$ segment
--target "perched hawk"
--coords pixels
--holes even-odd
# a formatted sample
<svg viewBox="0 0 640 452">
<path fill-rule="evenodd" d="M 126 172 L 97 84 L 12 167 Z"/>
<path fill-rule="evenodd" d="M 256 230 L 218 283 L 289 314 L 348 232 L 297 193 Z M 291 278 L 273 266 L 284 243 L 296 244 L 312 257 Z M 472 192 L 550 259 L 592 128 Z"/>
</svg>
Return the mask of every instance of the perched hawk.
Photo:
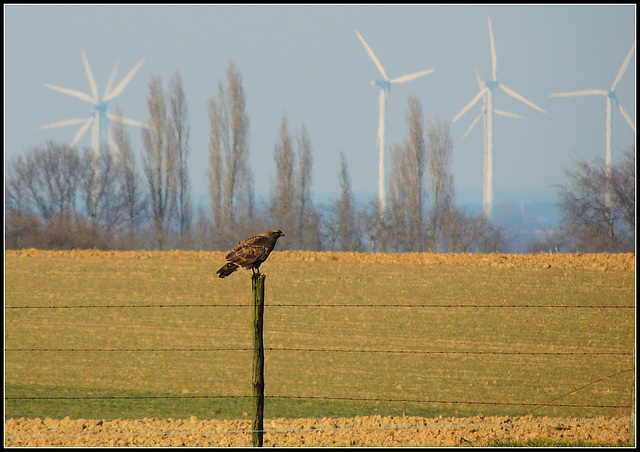
<svg viewBox="0 0 640 452">
<path fill-rule="evenodd" d="M 231 275 L 239 266 L 248 269 L 252 269 L 253 274 L 259 273 L 259 267 L 268 257 L 273 249 L 279 237 L 284 236 L 283 232 L 277 229 L 274 229 L 261 234 L 247 239 L 238 243 L 236 247 L 229 252 L 225 257 L 228 262 L 215 273 L 221 278 Z"/>
</svg>

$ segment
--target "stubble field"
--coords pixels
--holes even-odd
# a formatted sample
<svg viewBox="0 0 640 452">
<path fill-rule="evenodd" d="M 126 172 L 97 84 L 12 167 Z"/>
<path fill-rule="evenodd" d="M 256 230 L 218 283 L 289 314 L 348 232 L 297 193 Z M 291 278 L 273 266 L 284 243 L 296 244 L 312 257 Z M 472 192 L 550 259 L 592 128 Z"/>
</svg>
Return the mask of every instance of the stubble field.
<svg viewBox="0 0 640 452">
<path fill-rule="evenodd" d="M 536 438 L 615 442 L 629 440 L 629 418 L 634 388 L 635 300 L 635 255 L 513 255 L 381 254 L 274 252 L 262 269 L 266 274 L 265 344 L 266 360 L 265 445 L 480 445 L 491 439 Z M 251 386 L 250 273 L 242 272 L 220 281 L 214 272 L 223 262 L 223 253 L 185 252 L 23 251 L 5 252 L 5 445 L 250 445 Z"/>
</svg>

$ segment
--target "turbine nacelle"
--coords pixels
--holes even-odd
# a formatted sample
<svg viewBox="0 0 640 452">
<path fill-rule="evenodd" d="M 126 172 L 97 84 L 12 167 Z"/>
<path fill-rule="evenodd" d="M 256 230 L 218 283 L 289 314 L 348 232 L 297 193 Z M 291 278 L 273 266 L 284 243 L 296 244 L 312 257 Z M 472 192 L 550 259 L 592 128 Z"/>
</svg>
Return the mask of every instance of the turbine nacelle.
<svg viewBox="0 0 640 452">
<path fill-rule="evenodd" d="M 372 87 L 373 86 L 377 86 L 389 92 L 391 88 L 391 82 L 387 80 L 376 80 L 371 82 Z"/>
<path fill-rule="evenodd" d="M 106 102 L 102 102 L 94 107 L 94 109 L 102 115 L 104 115 L 106 114 L 106 110 L 108 106 L 108 103 Z"/>
<path fill-rule="evenodd" d="M 488 80 L 490 81 L 485 81 L 484 84 L 488 89 L 493 91 L 495 88 L 499 86 L 499 82 L 496 80 Z"/>
</svg>

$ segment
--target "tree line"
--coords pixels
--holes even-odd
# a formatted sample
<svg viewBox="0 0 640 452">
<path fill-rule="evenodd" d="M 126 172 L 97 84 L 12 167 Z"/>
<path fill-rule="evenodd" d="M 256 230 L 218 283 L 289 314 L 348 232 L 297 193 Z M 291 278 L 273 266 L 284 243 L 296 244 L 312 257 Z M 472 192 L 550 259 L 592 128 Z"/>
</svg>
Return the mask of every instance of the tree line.
<svg viewBox="0 0 640 452">
<path fill-rule="evenodd" d="M 303 123 L 293 132 L 284 113 L 273 155 L 276 171 L 267 201 L 257 202 L 249 160 L 249 121 L 240 70 L 229 61 L 225 80 L 208 102 L 209 134 L 209 165 L 206 171 L 210 209 L 194 208 L 188 170 L 190 126 L 182 78 L 176 71 L 165 88 L 160 77 L 152 76 L 148 86 L 148 127 L 143 130 L 142 171 L 138 168 L 128 129 L 121 123 L 112 124 L 113 143 L 104 145 L 96 163 L 90 149 L 81 150 L 49 141 L 7 162 L 5 185 L 5 248 L 191 249 L 198 250 L 228 250 L 240 239 L 276 227 L 286 232 L 288 239 L 278 244 L 278 249 L 404 252 L 509 252 L 509 234 L 482 215 L 470 215 L 455 205 L 455 188 L 450 166 L 453 149 L 448 123 L 438 119 L 425 121 L 419 99 L 411 95 L 408 100 L 407 139 L 390 147 L 391 165 L 388 181 L 389 202 L 386 211 L 381 213 L 377 201 L 360 204 L 354 199 L 345 152 L 340 152 L 339 197 L 322 206 L 312 200 L 312 176 L 313 154 L 311 139 Z M 559 188 L 563 225 L 530 244 L 530 251 L 633 250 L 635 239 L 635 147 L 625 154 L 625 159 L 610 172 L 583 161 L 575 170 L 568 171 L 569 183 Z M 612 194 L 614 200 L 602 198 L 605 185 Z"/>
</svg>

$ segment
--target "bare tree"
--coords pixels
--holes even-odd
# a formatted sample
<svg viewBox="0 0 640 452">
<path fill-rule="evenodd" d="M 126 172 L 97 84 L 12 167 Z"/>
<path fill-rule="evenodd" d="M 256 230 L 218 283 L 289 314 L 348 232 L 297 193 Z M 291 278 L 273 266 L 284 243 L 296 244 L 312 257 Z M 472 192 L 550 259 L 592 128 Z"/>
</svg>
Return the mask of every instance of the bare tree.
<svg viewBox="0 0 640 452">
<path fill-rule="evenodd" d="M 459 210 L 453 207 L 443 213 L 443 223 L 446 227 L 443 231 L 442 241 L 443 251 L 452 252 L 463 252 L 467 253 L 472 252 L 484 253 L 497 252 L 508 252 L 508 246 L 507 239 L 503 228 L 493 225 L 485 215 L 470 216 Z"/>
<path fill-rule="evenodd" d="M 383 244 L 387 242 L 386 230 L 380 216 L 380 207 L 379 200 L 377 198 L 368 202 L 362 209 L 358 209 L 356 213 L 356 223 L 360 232 L 361 249 L 370 252 L 375 252 L 380 244 Z"/>
<path fill-rule="evenodd" d="M 453 146 L 448 123 L 436 119 L 434 123 L 428 121 L 427 133 L 428 173 L 432 202 L 429 214 L 429 239 L 428 248 L 437 252 L 443 250 L 443 243 L 442 230 L 446 212 L 452 207 L 454 195 L 453 178 L 450 167 L 450 162 Z"/>
<path fill-rule="evenodd" d="M 277 223 L 279 229 L 287 231 L 289 237 L 299 239 L 299 233 L 297 225 L 297 221 L 298 217 L 295 210 L 296 190 L 295 171 L 295 156 L 292 139 L 288 129 L 286 115 L 283 115 L 280 129 L 279 138 L 274 148 L 274 158 L 276 166 L 276 177 L 270 203 L 271 222 Z M 282 244 L 282 249 L 290 249 L 296 247 L 292 240 L 288 240 Z"/>
<path fill-rule="evenodd" d="M 331 250 L 352 251 L 362 251 L 362 246 L 356 220 L 355 205 L 348 170 L 347 162 L 343 152 L 340 153 L 341 164 L 339 174 L 339 183 L 341 190 L 341 197 L 333 203 L 331 207 L 331 220 L 327 223 L 329 242 L 329 247 Z M 374 215 L 379 215 L 375 211 Z"/>
<path fill-rule="evenodd" d="M 177 165 L 176 157 L 168 143 L 167 134 L 169 127 L 166 104 L 161 81 L 158 76 L 153 76 L 149 84 L 149 96 L 147 100 L 147 104 L 150 116 L 149 128 L 143 130 L 145 152 L 143 160 L 144 164 L 144 172 L 148 183 L 152 218 L 154 226 L 154 239 L 157 249 L 165 249 L 168 245 L 169 226 L 171 221 L 171 213 L 175 204 L 175 181 L 174 172 Z"/>
<path fill-rule="evenodd" d="M 297 247 L 299 249 L 316 250 L 321 250 L 320 227 L 320 216 L 313 203 L 311 195 L 312 175 L 312 160 L 311 142 L 306 129 L 303 124 L 299 131 L 296 139 L 297 149 L 297 155 L 299 164 L 296 181 L 296 202 L 298 213 L 297 227 L 299 236 Z"/>
<path fill-rule="evenodd" d="M 596 159 L 591 163 L 582 160 L 576 163 L 576 168 L 566 172 L 570 182 L 559 186 L 560 207 L 565 233 L 569 235 L 573 243 L 571 250 L 587 252 L 633 252 L 635 247 L 635 145 L 625 152 L 623 160 L 611 167 L 611 173 L 609 178 L 604 162 L 600 159 Z M 607 200 L 606 193 L 610 190 L 611 200 Z"/>
<path fill-rule="evenodd" d="M 408 101 L 409 109 L 407 120 L 409 128 L 409 137 L 403 144 L 394 146 L 392 150 L 392 165 L 389 180 L 390 206 L 390 236 L 393 248 L 397 251 L 423 251 L 425 244 L 425 209 L 426 189 L 424 182 L 424 175 L 426 164 L 426 149 L 424 139 L 424 131 L 422 109 L 419 101 L 416 97 L 410 96 Z"/>
<path fill-rule="evenodd" d="M 171 154 L 175 155 L 176 164 L 175 179 L 176 192 L 175 217 L 179 238 L 179 247 L 185 246 L 185 240 L 189 233 L 193 216 L 192 209 L 189 179 L 187 162 L 189 153 L 189 131 L 187 105 L 181 76 L 177 71 L 171 78 L 169 89 L 169 110 L 168 114 L 169 126 L 169 145 L 171 149 Z"/>
<path fill-rule="evenodd" d="M 140 177 L 137 171 L 136 161 L 134 153 L 130 143 L 130 137 L 125 125 L 121 122 L 116 121 L 112 129 L 115 148 L 121 165 L 123 170 L 122 185 L 120 189 L 123 195 L 124 221 L 126 225 L 128 245 L 123 244 L 125 248 L 136 247 L 135 240 L 139 228 L 143 222 L 147 206 L 147 200 L 142 191 Z M 119 111 L 116 114 L 121 115 Z"/>
<path fill-rule="evenodd" d="M 225 173 L 222 155 L 222 147 L 223 115 L 219 105 L 211 100 L 208 105 L 208 109 L 210 128 L 209 153 L 208 185 L 214 224 L 221 233 L 225 224 L 225 219 L 223 215 L 223 180 L 225 177 Z"/>
<path fill-rule="evenodd" d="M 66 145 L 58 145 L 50 141 L 43 147 L 32 149 L 24 155 L 19 155 L 9 162 L 6 175 L 5 194 L 8 211 L 14 209 L 24 213 L 36 213 L 45 221 L 49 221 L 56 216 L 68 211 L 75 211 L 80 189 L 85 176 L 83 160 L 79 153 Z"/>
<path fill-rule="evenodd" d="M 632 231 L 635 231 L 635 219 L 636 211 L 635 207 L 636 167 L 636 159 L 635 144 L 624 152 L 623 157 L 619 164 L 614 167 L 611 176 L 611 183 L 612 195 L 616 203 L 619 207 L 621 219 L 629 226 Z"/>
<path fill-rule="evenodd" d="M 86 171 L 92 176 L 85 179 L 83 184 L 84 190 L 84 197 L 90 217 L 106 229 L 109 234 L 115 234 L 125 221 L 126 217 L 125 193 L 122 189 L 124 178 L 124 170 L 120 161 L 109 152 L 104 152 L 99 156 L 97 164 L 86 165 Z M 95 181 L 97 189 L 97 196 L 94 200 L 91 190 L 93 185 L 87 181 Z M 84 158 L 84 162 L 89 162 L 93 157 L 93 153 L 87 149 Z M 92 215 L 92 204 L 96 209 Z M 93 173 L 97 167 L 97 174 Z"/>
<path fill-rule="evenodd" d="M 218 247 L 225 248 L 233 244 L 237 235 L 245 235 L 252 230 L 254 203 L 253 180 L 249 164 L 249 155 L 248 140 L 249 120 L 246 113 L 245 100 L 241 76 L 233 62 L 229 62 L 227 73 L 227 89 L 220 82 L 217 97 L 209 99 L 210 143 L 210 167 L 208 173 L 209 187 L 215 224 L 218 231 Z"/>
<path fill-rule="evenodd" d="M 89 171 L 94 169 L 92 153 L 88 150 L 81 154 L 73 148 L 48 142 L 44 147 L 33 149 L 9 162 L 5 188 L 8 236 L 4 237 L 7 245 L 16 247 L 31 246 L 62 249 L 96 247 L 104 249 L 111 247 L 112 230 L 117 227 L 119 215 L 117 196 L 110 193 L 110 186 L 116 181 L 115 174 L 108 166 L 110 162 L 100 162 L 100 175 L 95 186 L 100 188 L 99 199 L 101 206 L 110 209 L 108 216 L 103 209 L 101 217 L 92 216 L 87 210 L 88 218 L 83 218 L 79 208 L 83 203 L 88 206 L 92 195 L 91 188 L 87 182 Z"/>
</svg>

